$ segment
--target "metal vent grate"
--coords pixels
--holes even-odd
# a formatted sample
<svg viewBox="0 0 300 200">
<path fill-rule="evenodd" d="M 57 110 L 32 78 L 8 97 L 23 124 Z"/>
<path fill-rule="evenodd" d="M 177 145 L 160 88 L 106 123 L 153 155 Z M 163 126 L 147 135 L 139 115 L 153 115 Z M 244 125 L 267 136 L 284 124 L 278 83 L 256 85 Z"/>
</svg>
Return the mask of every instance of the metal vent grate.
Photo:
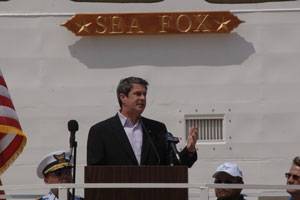
<svg viewBox="0 0 300 200">
<path fill-rule="evenodd" d="M 190 128 L 195 127 L 199 128 L 198 129 L 198 141 L 201 142 L 222 142 L 224 141 L 223 128 L 223 123 L 224 115 L 222 114 L 218 115 L 214 114 L 215 115 L 187 115 L 185 116 L 186 130 L 186 136 L 187 138 Z"/>
</svg>

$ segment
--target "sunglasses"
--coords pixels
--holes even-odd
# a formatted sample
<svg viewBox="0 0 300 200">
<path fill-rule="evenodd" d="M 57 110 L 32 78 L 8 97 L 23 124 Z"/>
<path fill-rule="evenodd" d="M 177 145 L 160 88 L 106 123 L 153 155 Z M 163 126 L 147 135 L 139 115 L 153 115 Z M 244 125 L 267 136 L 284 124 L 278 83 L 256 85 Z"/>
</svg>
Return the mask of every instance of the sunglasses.
<svg viewBox="0 0 300 200">
<path fill-rule="evenodd" d="M 235 182 L 231 180 L 227 180 L 215 179 L 214 183 L 219 184 L 231 184 L 235 183 Z"/>
<path fill-rule="evenodd" d="M 285 177 L 288 179 L 292 177 L 292 179 L 296 180 L 300 180 L 300 176 L 293 174 L 289 173 L 285 173 Z"/>
<path fill-rule="evenodd" d="M 63 168 L 65 169 L 60 169 L 53 172 L 51 173 L 58 177 L 66 176 L 70 176 L 72 173 L 71 172 L 71 168 Z"/>
</svg>

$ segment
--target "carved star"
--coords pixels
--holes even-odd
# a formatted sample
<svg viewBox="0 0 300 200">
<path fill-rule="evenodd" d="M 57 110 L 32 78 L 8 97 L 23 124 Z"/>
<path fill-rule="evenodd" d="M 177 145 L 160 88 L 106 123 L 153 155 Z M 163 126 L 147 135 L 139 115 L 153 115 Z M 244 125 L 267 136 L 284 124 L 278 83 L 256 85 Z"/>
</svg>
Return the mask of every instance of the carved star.
<svg viewBox="0 0 300 200">
<path fill-rule="evenodd" d="M 215 20 L 216 23 L 220 25 L 219 26 L 217 29 L 217 33 L 218 32 L 223 29 L 226 31 L 230 31 L 229 30 L 227 25 L 232 21 L 230 20 L 225 21 L 224 17 L 222 17 L 222 21 L 217 21 Z"/>
<path fill-rule="evenodd" d="M 88 28 L 89 28 L 90 24 L 91 26 L 92 24 L 90 21 L 89 23 L 81 24 L 76 23 L 77 27 L 79 27 L 79 29 L 77 33 L 79 34 L 83 32 L 89 33 L 90 32 Z"/>
</svg>

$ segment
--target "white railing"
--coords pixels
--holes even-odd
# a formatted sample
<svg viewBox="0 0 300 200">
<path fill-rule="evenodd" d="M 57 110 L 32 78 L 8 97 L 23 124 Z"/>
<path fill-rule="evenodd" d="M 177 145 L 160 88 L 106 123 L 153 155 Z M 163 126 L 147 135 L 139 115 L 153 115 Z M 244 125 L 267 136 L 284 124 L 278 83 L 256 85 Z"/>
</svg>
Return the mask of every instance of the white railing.
<svg viewBox="0 0 300 200">
<path fill-rule="evenodd" d="M 67 192 L 69 188 L 81 189 L 90 188 L 186 188 L 195 190 L 199 191 L 193 193 L 189 195 L 190 199 L 204 200 L 214 198 L 213 191 L 214 188 L 240 188 L 244 190 L 249 191 L 243 193 L 250 197 L 269 196 L 288 196 L 286 189 L 300 189 L 300 185 L 273 185 L 251 184 L 205 184 L 191 183 L 187 184 L 175 183 L 89 183 L 85 184 L 70 184 L 28 185 L 12 185 L 0 186 L 0 190 L 8 191 L 6 195 L 0 195 L 0 198 L 4 197 L 8 199 L 35 199 L 42 194 L 18 194 L 13 192 L 27 191 L 31 191 L 41 189 L 45 189 L 49 190 L 52 188 L 58 188 L 59 192 L 60 200 L 67 200 Z M 250 190 L 256 190 L 256 192 L 249 192 Z"/>
</svg>

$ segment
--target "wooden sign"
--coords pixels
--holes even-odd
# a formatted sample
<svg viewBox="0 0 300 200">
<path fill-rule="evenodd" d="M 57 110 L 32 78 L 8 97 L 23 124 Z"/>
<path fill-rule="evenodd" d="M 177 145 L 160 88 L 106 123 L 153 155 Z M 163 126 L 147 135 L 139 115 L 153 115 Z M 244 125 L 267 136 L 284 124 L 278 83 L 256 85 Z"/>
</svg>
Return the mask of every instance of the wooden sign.
<svg viewBox="0 0 300 200">
<path fill-rule="evenodd" d="M 78 36 L 93 36 L 116 35 L 138 35 L 161 34 L 188 34 L 211 33 L 229 33 L 242 22 L 230 12 L 185 12 L 181 13 L 151 13 L 105 14 L 76 14 L 61 26 L 64 26 Z"/>
</svg>

